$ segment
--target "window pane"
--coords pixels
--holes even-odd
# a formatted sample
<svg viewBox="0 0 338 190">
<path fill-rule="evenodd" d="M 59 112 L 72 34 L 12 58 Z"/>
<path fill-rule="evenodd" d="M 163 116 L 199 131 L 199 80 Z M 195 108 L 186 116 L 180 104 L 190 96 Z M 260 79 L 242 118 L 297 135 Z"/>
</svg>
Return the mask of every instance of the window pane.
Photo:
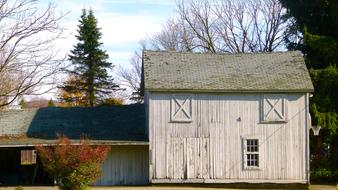
<svg viewBox="0 0 338 190">
<path fill-rule="evenodd" d="M 258 154 L 253 154 L 253 159 L 254 161 L 253 166 L 258 166 Z"/>
<path fill-rule="evenodd" d="M 247 159 L 247 166 L 254 166 L 258 167 L 259 165 L 259 155 L 257 154 L 248 154 L 246 155 Z"/>
<path fill-rule="evenodd" d="M 247 152 L 258 152 L 258 139 L 247 139 L 247 144 L 246 142 L 247 146 Z"/>
</svg>

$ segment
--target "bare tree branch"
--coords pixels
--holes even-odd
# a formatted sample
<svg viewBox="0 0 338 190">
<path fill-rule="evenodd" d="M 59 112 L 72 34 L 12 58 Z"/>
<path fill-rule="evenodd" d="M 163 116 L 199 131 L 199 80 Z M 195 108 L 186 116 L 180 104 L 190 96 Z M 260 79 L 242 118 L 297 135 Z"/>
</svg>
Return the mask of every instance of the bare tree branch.
<svg viewBox="0 0 338 190">
<path fill-rule="evenodd" d="M 194 38 L 191 34 L 185 26 L 184 28 L 184 24 L 183 20 L 177 19 L 178 20 L 173 19 L 169 19 L 165 24 L 163 27 L 162 32 L 155 34 L 149 42 L 153 49 L 161 50 L 162 49 L 173 51 L 194 51 L 192 50 L 196 48 L 193 43 Z"/>
<path fill-rule="evenodd" d="M 142 56 L 141 51 L 135 51 L 133 56 L 131 57 L 130 62 L 131 67 L 127 68 L 119 67 L 117 74 L 122 84 L 128 87 L 132 90 L 132 92 L 129 96 L 129 99 L 136 102 L 141 102 L 143 101 L 143 97 L 141 95 L 141 85 L 140 87 L 141 82 L 142 62 Z"/>
<path fill-rule="evenodd" d="M 240 52 L 262 52 L 279 50 L 285 48 L 283 39 L 287 28 L 287 21 L 282 18 L 286 11 L 277 0 L 240 0 L 236 1 L 226 0 L 217 1 L 195 0 L 188 3 L 181 1 L 177 4 L 178 19 L 172 19 L 168 21 L 161 32 L 157 34 L 152 38 L 150 43 L 154 49 L 182 51 L 217 52 L 237 53 Z"/>
<path fill-rule="evenodd" d="M 54 42 L 58 39 L 62 38 L 63 28 L 57 23 L 62 19 L 64 15 L 55 15 L 55 5 L 49 4 L 43 9 L 38 5 L 36 0 L 18 0 L 12 1 L 4 0 L 0 0 L 0 80 L 4 81 L 0 86 L 0 108 L 10 104 L 23 95 L 32 94 L 40 94 L 46 92 L 55 87 L 56 74 L 60 72 L 63 64 L 64 57 L 58 56 L 58 52 L 54 46 Z"/>
</svg>

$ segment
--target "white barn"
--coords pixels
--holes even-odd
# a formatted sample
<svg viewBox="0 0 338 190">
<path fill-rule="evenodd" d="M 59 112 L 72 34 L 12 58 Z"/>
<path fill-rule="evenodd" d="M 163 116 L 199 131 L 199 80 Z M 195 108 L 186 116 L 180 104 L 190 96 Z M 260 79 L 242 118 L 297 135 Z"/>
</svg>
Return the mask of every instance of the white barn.
<svg viewBox="0 0 338 190">
<path fill-rule="evenodd" d="M 52 180 L 47 178 L 36 156 L 33 146 L 40 144 L 54 146 L 57 133 L 66 135 L 75 143 L 83 136 L 89 137 L 93 145 L 109 145 L 111 149 L 103 166 L 103 174 L 94 185 L 122 185 L 173 184 L 224 185 L 234 184 L 267 185 L 271 189 L 271 184 L 290 187 L 290 183 L 306 187 L 309 182 L 309 94 L 314 90 L 302 56 L 299 52 L 244 54 L 213 54 L 145 51 L 143 55 L 143 68 L 142 85 L 145 98 L 145 104 L 88 108 L 49 108 L 0 111 L 0 184 L 14 185 L 23 184 L 53 184 Z M 25 153 L 36 160 L 28 166 L 22 164 Z"/>
<path fill-rule="evenodd" d="M 144 85 L 147 124 L 149 129 L 149 154 L 150 163 L 149 167 L 150 183 L 206 183 L 210 184 L 249 183 L 304 184 L 309 184 L 309 131 L 308 127 L 309 107 L 309 93 L 313 91 L 313 86 L 302 56 L 300 52 L 293 52 L 233 54 L 212 54 L 145 51 L 143 55 Z"/>
</svg>

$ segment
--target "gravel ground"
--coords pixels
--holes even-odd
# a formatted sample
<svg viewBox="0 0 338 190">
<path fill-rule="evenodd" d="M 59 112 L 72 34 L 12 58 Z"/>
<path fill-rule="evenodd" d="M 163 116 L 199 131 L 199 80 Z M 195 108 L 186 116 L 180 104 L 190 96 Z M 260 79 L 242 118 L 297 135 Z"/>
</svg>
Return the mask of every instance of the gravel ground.
<svg viewBox="0 0 338 190">
<path fill-rule="evenodd" d="M 126 187 L 92 187 L 91 190 L 192 190 L 196 189 L 201 190 L 213 190 L 222 189 L 220 188 L 208 188 L 188 187 L 157 187 L 145 186 L 141 187 L 139 186 L 137 187 L 130 186 Z M 338 190 L 335 185 L 311 185 L 309 189 L 312 190 Z M 35 186 L 33 187 L 24 187 L 24 190 L 58 190 L 58 188 L 56 187 L 43 187 Z M 0 187 L 0 190 L 13 190 L 16 188 L 14 187 Z M 229 189 L 228 189 L 226 190 L 231 190 Z"/>
</svg>

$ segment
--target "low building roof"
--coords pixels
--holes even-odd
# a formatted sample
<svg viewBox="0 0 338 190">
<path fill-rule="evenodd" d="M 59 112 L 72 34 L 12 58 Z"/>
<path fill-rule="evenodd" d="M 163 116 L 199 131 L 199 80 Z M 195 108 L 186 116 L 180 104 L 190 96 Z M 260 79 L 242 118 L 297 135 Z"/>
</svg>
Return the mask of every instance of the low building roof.
<svg viewBox="0 0 338 190">
<path fill-rule="evenodd" d="M 229 54 L 193 53 L 172 52 L 158 51 L 144 51 L 143 56 L 144 80 L 144 87 L 146 91 L 186 91 L 217 92 L 313 92 L 313 86 L 301 53 L 297 51 L 265 53 L 251 53 Z"/>
<path fill-rule="evenodd" d="M 114 106 L 106 106 L 90 108 L 88 107 L 81 107 L 61 108 L 57 107 L 34 109 L 8 110 L 0 112 L 0 146 L 19 146 L 23 145 L 27 146 L 37 144 L 54 144 L 58 133 L 66 136 L 76 143 L 83 137 L 89 138 L 93 144 L 147 144 L 148 139 L 146 134 L 145 119 L 145 109 L 143 104 L 132 104 L 134 105 Z"/>
</svg>

